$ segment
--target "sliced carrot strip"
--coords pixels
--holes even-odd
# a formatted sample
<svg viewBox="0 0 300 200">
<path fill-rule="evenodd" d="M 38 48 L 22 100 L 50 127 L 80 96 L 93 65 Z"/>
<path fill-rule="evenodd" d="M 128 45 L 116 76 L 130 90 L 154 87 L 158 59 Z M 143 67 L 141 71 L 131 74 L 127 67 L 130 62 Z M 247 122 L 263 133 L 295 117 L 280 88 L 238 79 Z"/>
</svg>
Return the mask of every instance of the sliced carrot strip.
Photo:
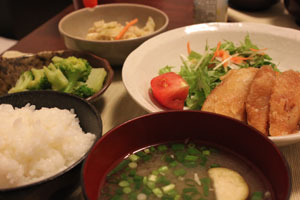
<svg viewBox="0 0 300 200">
<path fill-rule="evenodd" d="M 123 35 L 127 32 L 130 27 L 131 26 L 137 23 L 138 21 L 138 19 L 136 18 L 134 19 L 128 23 L 126 25 L 115 38 L 115 40 L 118 40 L 123 37 Z"/>
<path fill-rule="evenodd" d="M 223 51 L 222 59 L 223 61 L 229 57 L 230 55 L 227 51 Z M 227 68 L 228 64 L 228 62 L 226 62 L 223 64 L 224 68 Z"/>
<path fill-rule="evenodd" d="M 236 57 L 232 57 L 230 60 L 234 63 L 237 64 L 241 64 L 242 62 L 246 60 L 250 60 L 254 58 L 250 57 L 247 57 L 235 56 Z"/>
<path fill-rule="evenodd" d="M 266 48 L 262 49 L 258 49 L 250 48 L 250 50 L 256 52 L 260 51 L 264 51 L 268 49 Z"/>
<path fill-rule="evenodd" d="M 187 45 L 187 51 L 189 55 L 191 52 L 190 43 L 188 40 Z"/>
<path fill-rule="evenodd" d="M 212 62 L 215 58 L 216 57 L 218 56 L 221 44 L 221 42 L 218 42 L 216 49 L 212 58 L 211 60 Z"/>
</svg>

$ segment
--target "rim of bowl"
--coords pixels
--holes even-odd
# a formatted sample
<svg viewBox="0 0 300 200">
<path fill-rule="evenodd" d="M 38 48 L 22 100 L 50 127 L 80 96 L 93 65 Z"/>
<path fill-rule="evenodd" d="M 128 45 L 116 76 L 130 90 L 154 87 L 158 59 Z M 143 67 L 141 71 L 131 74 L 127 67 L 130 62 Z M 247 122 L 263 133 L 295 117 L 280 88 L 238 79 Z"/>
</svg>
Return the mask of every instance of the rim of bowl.
<svg viewBox="0 0 300 200">
<path fill-rule="evenodd" d="M 104 43 L 122 43 L 127 41 L 131 41 L 140 40 L 146 38 L 148 38 L 156 34 L 161 32 L 166 29 L 169 23 L 169 18 L 167 14 L 163 11 L 157 8 L 150 6 L 142 4 L 126 3 L 111 3 L 107 4 L 104 4 L 98 5 L 93 8 L 83 8 L 72 12 L 64 16 L 59 22 L 58 26 L 59 32 L 63 35 L 68 37 L 74 39 L 87 42 Z M 133 7 L 144 8 L 155 11 L 156 12 L 161 14 L 165 18 L 165 22 L 163 26 L 156 30 L 152 33 L 148 35 L 142 36 L 137 38 L 122 40 L 89 40 L 81 37 L 73 36 L 73 35 L 66 32 L 62 27 L 64 22 L 70 17 L 79 13 L 83 12 L 92 11 L 95 9 L 109 7 L 118 7 L 120 6 L 129 6 Z"/>
<path fill-rule="evenodd" d="M 178 113 L 182 112 L 191 113 L 203 113 L 207 115 L 213 115 L 228 119 L 247 127 L 247 128 L 252 130 L 252 131 L 257 133 L 258 137 L 262 138 L 266 143 L 269 143 L 276 152 L 282 161 L 287 171 L 289 186 L 288 188 L 286 200 L 290 199 L 292 187 L 291 173 L 289 165 L 285 157 L 281 152 L 276 144 L 266 136 L 262 134 L 256 129 L 251 126 L 240 121 L 236 119 L 223 115 L 216 113 L 194 110 L 184 110 L 180 111 L 176 110 L 168 110 L 166 111 L 161 111 L 152 113 L 148 113 L 144 115 L 136 117 L 124 122 L 113 128 L 103 135 L 93 146 L 90 152 L 95 151 L 98 145 L 104 140 L 112 133 L 116 130 L 133 122 L 134 121 L 149 117 L 156 115 L 161 115 L 171 113 Z M 83 162 L 81 169 L 81 183 L 80 183 L 82 191 L 82 194 L 85 200 L 90 200 L 86 192 L 86 186 L 84 182 L 84 172 L 86 164 L 88 161 L 89 154 Z"/>
<path fill-rule="evenodd" d="M 96 137 L 94 141 L 90 147 L 86 152 L 85 154 L 81 156 L 78 160 L 71 165 L 65 169 L 53 175 L 41 180 L 23 185 L 15 187 L 7 188 L 0 188 L 0 192 L 8 192 L 20 190 L 30 188 L 30 187 L 42 185 L 44 183 L 54 180 L 60 176 L 68 172 L 74 168 L 79 164 L 85 160 L 89 153 L 93 148 L 94 146 L 102 136 L 102 133 L 103 129 L 102 129 L 99 135 L 92 133 L 97 136 Z M 1 98 L 5 98 L 11 96 L 25 95 L 29 95 L 33 93 L 54 93 L 62 96 L 66 96 L 71 99 L 74 98 L 78 101 L 84 104 L 86 104 L 97 117 L 98 124 L 99 122 L 102 127 L 102 120 L 98 112 L 94 106 L 89 102 L 88 101 L 77 96 L 72 94 L 55 91 L 49 90 L 40 90 L 38 91 L 27 91 L 16 93 L 7 94 L 0 97 L 1 100 Z"/>
</svg>

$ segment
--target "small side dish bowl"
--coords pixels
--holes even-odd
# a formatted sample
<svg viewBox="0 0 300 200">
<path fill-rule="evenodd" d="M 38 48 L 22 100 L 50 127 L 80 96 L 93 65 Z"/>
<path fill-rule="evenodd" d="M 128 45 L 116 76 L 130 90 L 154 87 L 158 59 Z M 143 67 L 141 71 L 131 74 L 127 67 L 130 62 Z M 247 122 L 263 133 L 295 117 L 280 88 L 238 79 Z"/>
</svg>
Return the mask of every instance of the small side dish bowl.
<svg viewBox="0 0 300 200">
<path fill-rule="evenodd" d="M 132 51 L 141 44 L 148 39 L 166 30 L 169 22 L 168 16 L 163 11 L 146 5 L 125 3 L 114 3 L 112 4 L 107 4 L 99 5 L 93 8 L 84 8 L 73 12 L 63 17 L 59 23 L 58 28 L 64 40 L 66 47 L 70 49 L 77 50 L 88 51 L 105 58 L 109 61 L 112 66 L 122 66 L 124 61 L 131 51 Z M 116 21 L 124 25 L 125 23 L 137 18 L 138 20 L 137 26 L 140 27 L 144 26 L 149 16 L 153 18 L 155 25 L 155 31 L 151 34 L 133 39 L 108 41 L 104 40 L 89 40 L 85 38 L 89 28 L 91 28 L 96 21 L 103 20 L 106 22 Z"/>
<path fill-rule="evenodd" d="M 156 145 L 174 142 L 184 142 L 188 140 L 194 143 L 202 143 L 219 146 L 222 151 L 223 148 L 238 156 L 252 166 L 243 172 L 248 172 L 256 168 L 265 181 L 268 183 L 271 189 L 272 199 L 283 200 L 288 200 L 291 189 L 291 179 L 288 165 L 283 156 L 273 142 L 261 134 L 255 129 L 245 124 L 231 118 L 212 113 L 197 111 L 165 111 L 145 115 L 131 120 L 122 124 L 105 134 L 95 145 L 86 159 L 82 168 L 82 188 L 84 196 L 86 200 L 98 200 L 100 192 L 109 172 L 116 167 L 123 158 L 139 150 L 146 148 L 151 151 L 151 146 Z M 161 166 L 154 163 L 150 160 L 152 166 Z"/>
<path fill-rule="evenodd" d="M 101 89 L 93 95 L 85 99 L 90 102 L 96 102 L 110 85 L 114 76 L 114 72 L 107 60 L 87 52 L 68 50 L 62 50 L 60 51 L 45 51 L 34 54 L 25 54 L 18 52 L 8 52 L 4 53 L 2 57 L 0 57 L 0 96 L 6 94 L 7 94 L 8 90 L 14 86 L 22 73 L 33 68 L 39 69 L 44 67 L 42 66 L 48 66 L 54 56 L 58 56 L 64 58 L 68 57 L 73 56 L 80 58 L 86 59 L 93 68 L 104 68 L 107 73 L 105 80 Z"/>
<path fill-rule="evenodd" d="M 5 95 L 0 97 L 0 104 L 9 104 L 16 108 L 22 108 L 28 104 L 34 105 L 37 110 L 41 108 L 56 108 L 69 110 L 73 109 L 79 121 L 80 126 L 85 133 L 89 132 L 95 135 L 95 139 L 93 143 L 86 153 L 85 153 L 75 162 L 61 171 L 49 177 L 31 183 L 16 187 L 0 188 L 0 199 L 11 200 L 22 199 L 26 200 L 33 199 L 40 200 L 61 199 L 68 198 L 77 189 L 80 184 L 80 172 L 81 166 L 89 151 L 96 142 L 102 136 L 102 121 L 96 109 L 88 102 L 74 95 L 52 91 L 27 91 L 25 92 L 16 93 Z M 33 152 L 35 156 L 38 152 Z M 31 150 L 28 149 L 28 155 Z M 62 137 L 61 141 L 65 141 Z"/>
</svg>

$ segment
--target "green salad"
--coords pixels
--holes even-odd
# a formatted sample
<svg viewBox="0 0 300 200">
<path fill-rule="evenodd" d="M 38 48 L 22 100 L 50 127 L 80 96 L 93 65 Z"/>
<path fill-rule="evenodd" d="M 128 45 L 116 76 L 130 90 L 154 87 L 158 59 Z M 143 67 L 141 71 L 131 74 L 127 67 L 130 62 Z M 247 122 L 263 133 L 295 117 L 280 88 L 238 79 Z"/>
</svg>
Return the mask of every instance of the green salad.
<svg viewBox="0 0 300 200">
<path fill-rule="evenodd" d="M 261 66 L 268 65 L 272 66 L 274 70 L 278 71 L 270 56 L 265 53 L 266 49 L 267 48 L 261 49 L 250 40 L 250 36 L 247 34 L 244 39 L 239 45 L 237 45 L 230 41 L 223 41 L 218 43 L 216 47 L 211 48 L 206 44 L 203 55 L 190 49 L 188 42 L 188 57 L 181 55 L 182 64 L 178 73 L 189 85 L 189 91 L 184 105 L 190 109 L 195 110 L 201 109 L 202 106 L 205 100 L 212 90 L 221 82 L 220 78 L 226 74 L 229 70 L 234 69 L 246 68 L 251 67 L 260 68 Z M 160 75 L 171 71 L 176 67 L 168 65 L 158 71 Z"/>
</svg>

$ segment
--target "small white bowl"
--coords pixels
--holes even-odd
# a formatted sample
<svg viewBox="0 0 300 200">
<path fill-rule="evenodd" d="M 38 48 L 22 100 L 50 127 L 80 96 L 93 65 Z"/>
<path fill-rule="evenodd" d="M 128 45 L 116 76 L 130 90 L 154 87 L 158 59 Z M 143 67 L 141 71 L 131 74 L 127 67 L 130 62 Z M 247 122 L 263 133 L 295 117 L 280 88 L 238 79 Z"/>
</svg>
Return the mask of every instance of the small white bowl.
<svg viewBox="0 0 300 200">
<path fill-rule="evenodd" d="M 99 5 L 93 8 L 84 8 L 73 12 L 63 17 L 59 23 L 58 28 L 62 36 L 63 36 L 66 47 L 73 50 L 89 51 L 96 55 L 107 59 L 113 67 L 122 65 L 128 55 L 136 48 L 145 41 L 150 38 L 166 30 L 169 22 L 168 16 L 161 10 L 148 6 L 139 4 L 119 3 L 113 3 L 111 4 L 107 4 Z M 116 21 L 123 24 L 137 17 L 139 21 L 136 25 L 140 27 L 144 26 L 149 16 L 151 16 L 156 24 L 155 28 L 155 32 L 145 36 L 133 39 L 112 41 L 89 40 L 85 39 L 88 29 L 93 26 L 93 23 L 100 20 L 104 20 L 105 22 Z"/>
<path fill-rule="evenodd" d="M 207 43 L 209 47 L 215 47 L 219 41 L 228 40 L 238 44 L 239 42 L 244 40 L 245 36 L 249 34 L 251 41 L 261 48 L 268 48 L 267 52 L 281 71 L 292 69 L 299 72 L 300 66 L 299 62 L 300 54 L 299 50 L 300 42 L 300 32 L 296 30 L 292 29 L 263 24 L 251 23 L 209 23 L 207 24 L 200 24 L 183 27 L 163 33 L 145 42 L 129 55 L 124 64 L 122 71 L 122 76 L 125 87 L 135 101 L 148 112 L 157 112 L 165 110 L 162 107 L 153 102 L 149 94 L 150 84 L 151 79 L 158 75 L 159 70 L 167 65 L 171 66 L 175 66 L 174 71 L 179 71 L 182 62 L 179 55 L 187 55 L 187 50 L 186 45 L 189 40 L 191 49 L 202 54 Z M 269 138 L 279 146 L 283 146 L 295 143 L 300 142 L 300 132 L 286 136 L 274 137 Z"/>
</svg>

